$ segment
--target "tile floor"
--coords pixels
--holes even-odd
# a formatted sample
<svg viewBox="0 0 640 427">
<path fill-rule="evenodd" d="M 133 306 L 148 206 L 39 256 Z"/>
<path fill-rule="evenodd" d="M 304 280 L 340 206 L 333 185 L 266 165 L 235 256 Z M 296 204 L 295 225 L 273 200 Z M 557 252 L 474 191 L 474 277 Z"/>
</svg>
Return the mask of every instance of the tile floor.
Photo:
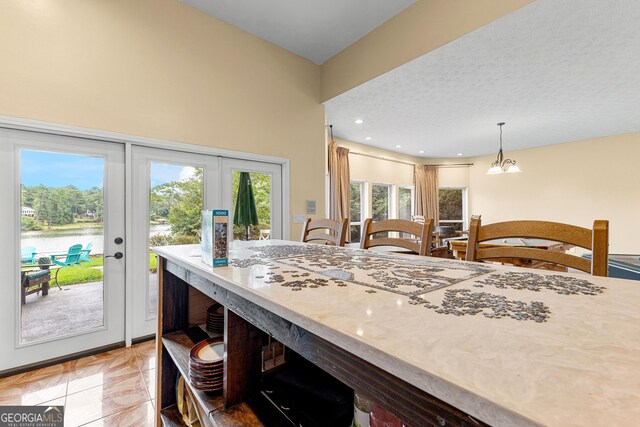
<svg viewBox="0 0 640 427">
<path fill-rule="evenodd" d="M 127 348 L 123 348 L 6 378 L 0 379 L 0 405 L 65 405 L 65 427 L 88 426 L 92 427 L 107 426 L 153 426 L 155 397 L 155 368 L 156 356 L 155 341 L 149 341 Z"/>
</svg>

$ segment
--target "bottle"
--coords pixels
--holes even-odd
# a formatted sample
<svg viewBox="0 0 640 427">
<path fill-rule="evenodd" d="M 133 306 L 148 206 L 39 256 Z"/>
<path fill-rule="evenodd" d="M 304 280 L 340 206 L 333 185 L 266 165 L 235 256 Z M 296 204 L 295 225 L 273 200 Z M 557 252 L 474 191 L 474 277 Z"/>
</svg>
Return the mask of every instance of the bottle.
<svg viewBox="0 0 640 427">
<path fill-rule="evenodd" d="M 403 425 L 400 419 L 391 413 L 376 404 L 371 405 L 370 420 L 370 427 L 402 427 Z"/>
<path fill-rule="evenodd" d="M 354 414 L 353 427 L 370 427 L 370 421 L 369 421 L 372 402 L 367 398 L 361 394 L 354 390 Z"/>
</svg>

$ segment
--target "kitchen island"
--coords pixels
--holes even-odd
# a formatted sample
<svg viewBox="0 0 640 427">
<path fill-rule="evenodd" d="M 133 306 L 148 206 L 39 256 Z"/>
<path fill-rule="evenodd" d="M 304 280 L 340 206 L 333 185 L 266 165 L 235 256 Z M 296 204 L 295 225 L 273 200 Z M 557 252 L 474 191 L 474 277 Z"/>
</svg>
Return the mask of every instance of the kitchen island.
<svg viewBox="0 0 640 427">
<path fill-rule="evenodd" d="M 232 242 L 229 266 L 214 269 L 201 262 L 197 245 L 154 248 L 160 259 L 159 357 L 157 402 L 158 420 L 170 424 L 160 413 L 176 401 L 172 394 L 176 372 L 186 373 L 176 343 L 188 348 L 189 343 L 181 331 L 198 321 L 198 309 L 207 311 L 200 294 L 224 305 L 226 353 L 224 394 L 218 399 L 195 394 L 214 425 L 239 425 L 220 421 L 243 410 L 243 400 L 257 375 L 247 352 L 255 351 L 254 330 L 264 331 L 349 386 L 371 396 L 411 426 L 436 425 L 492 425 L 501 426 L 558 425 L 635 425 L 640 417 L 640 309 L 640 287 L 632 281 L 415 256 L 400 255 L 281 241 Z"/>
</svg>

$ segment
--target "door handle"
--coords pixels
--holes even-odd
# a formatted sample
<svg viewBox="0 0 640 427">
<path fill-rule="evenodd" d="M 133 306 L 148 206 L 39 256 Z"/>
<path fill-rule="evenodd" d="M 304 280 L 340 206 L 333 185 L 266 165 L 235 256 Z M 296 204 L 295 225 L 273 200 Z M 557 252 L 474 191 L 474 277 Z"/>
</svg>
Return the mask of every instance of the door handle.
<svg viewBox="0 0 640 427">
<path fill-rule="evenodd" d="M 110 258 L 112 257 L 119 260 L 120 259 L 124 256 L 122 252 L 117 252 L 113 255 L 108 255 L 103 257 L 106 259 L 106 258 Z"/>
</svg>

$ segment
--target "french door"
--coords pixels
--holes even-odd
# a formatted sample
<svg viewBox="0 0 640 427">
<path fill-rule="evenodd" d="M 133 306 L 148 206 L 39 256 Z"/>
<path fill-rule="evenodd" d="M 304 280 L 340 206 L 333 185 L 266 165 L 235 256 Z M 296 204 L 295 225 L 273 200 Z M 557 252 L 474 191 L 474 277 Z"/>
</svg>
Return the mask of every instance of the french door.
<svg viewBox="0 0 640 427">
<path fill-rule="evenodd" d="M 85 139 L 23 131 L 0 129 L 0 193 L 4 199 L 0 206 L 0 291 L 3 296 L 0 300 L 0 371 L 124 341 L 125 325 L 124 309 L 125 303 L 125 150 L 123 144 L 99 142 Z"/>
<path fill-rule="evenodd" d="M 156 330 L 158 284 L 157 259 L 151 247 L 184 244 L 199 244 L 200 215 L 201 209 L 228 209 L 232 222 L 240 172 L 248 172 L 253 180 L 258 214 L 258 224 L 250 226 L 250 236 L 255 239 L 282 238 L 282 180 L 281 165 L 251 161 L 244 161 L 216 156 L 134 146 L 132 150 L 132 203 L 130 208 L 132 217 L 131 259 L 131 311 L 128 315 L 131 338 L 135 339 L 155 334 Z M 234 232 L 237 238 L 244 238 L 246 231 L 245 227 L 235 225 Z"/>
</svg>

